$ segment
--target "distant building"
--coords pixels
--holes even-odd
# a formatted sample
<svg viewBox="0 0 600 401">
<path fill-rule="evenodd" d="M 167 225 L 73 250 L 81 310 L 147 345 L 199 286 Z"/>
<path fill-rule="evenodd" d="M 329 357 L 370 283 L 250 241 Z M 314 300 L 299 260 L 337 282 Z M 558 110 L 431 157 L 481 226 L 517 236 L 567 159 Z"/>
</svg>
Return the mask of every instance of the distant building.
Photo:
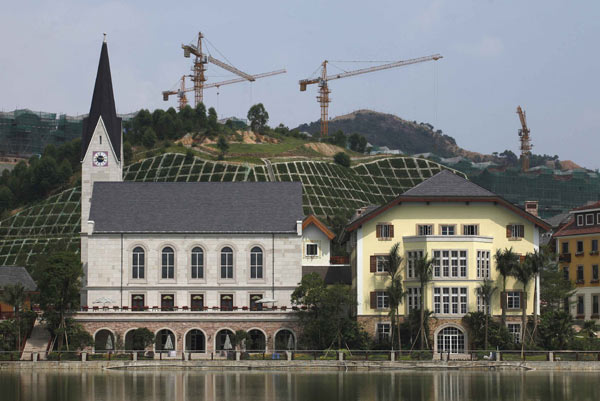
<svg viewBox="0 0 600 401">
<path fill-rule="evenodd" d="M 30 309 L 31 305 L 30 298 L 33 293 L 37 290 L 37 286 L 25 268 L 20 266 L 0 266 L 0 295 L 1 295 L 4 287 L 15 285 L 22 285 L 27 294 L 24 306 L 25 309 Z M 0 301 L 0 319 L 12 318 L 14 315 L 14 306 Z"/>
<path fill-rule="evenodd" d="M 575 319 L 581 320 L 600 319 L 600 275 L 599 271 L 600 261 L 599 245 L 600 235 L 600 201 L 571 209 L 569 220 L 554 234 L 556 251 L 559 256 L 559 264 L 563 272 L 565 279 L 574 282 L 576 286 L 576 292 L 569 301 L 564 303 L 565 310 L 569 311 Z"/>
</svg>

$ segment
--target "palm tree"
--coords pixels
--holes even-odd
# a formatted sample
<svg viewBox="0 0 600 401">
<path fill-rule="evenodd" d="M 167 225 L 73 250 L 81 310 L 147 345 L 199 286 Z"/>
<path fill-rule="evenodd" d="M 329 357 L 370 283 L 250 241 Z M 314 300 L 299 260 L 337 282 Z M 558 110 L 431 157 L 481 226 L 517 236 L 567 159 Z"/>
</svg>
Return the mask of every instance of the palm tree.
<svg viewBox="0 0 600 401">
<path fill-rule="evenodd" d="M 526 311 L 527 301 L 527 289 L 530 282 L 534 275 L 532 267 L 532 259 L 531 254 L 527 254 L 523 262 L 521 263 L 517 263 L 514 267 L 511 274 L 513 277 L 523 284 L 523 299 L 521 300 L 522 312 L 522 326 L 521 328 L 522 350 L 525 343 L 525 339 L 527 319 Z"/>
<path fill-rule="evenodd" d="M 391 339 L 392 351 L 394 347 L 394 327 L 398 326 L 397 332 L 398 348 L 400 351 L 401 347 L 401 342 L 399 326 L 399 306 L 403 301 L 405 294 L 402 284 L 401 267 L 403 259 L 399 251 L 400 243 L 395 243 L 390 250 L 386 263 L 386 271 L 390 279 L 390 283 L 387 289 L 389 299 L 391 324 L 392 328 L 391 333 Z"/>
<path fill-rule="evenodd" d="M 483 298 L 484 302 L 485 324 L 485 338 L 484 347 L 487 351 L 488 347 L 488 338 L 489 316 L 492 308 L 491 305 L 491 301 L 493 294 L 498 288 L 494 285 L 494 281 L 490 279 L 484 279 L 484 280 L 477 289 L 478 295 Z"/>
<path fill-rule="evenodd" d="M 512 250 L 512 248 L 502 250 L 498 249 L 495 255 L 496 269 L 502 277 L 503 281 L 503 296 L 505 296 L 506 290 L 506 281 L 507 277 L 511 275 L 516 265 L 518 265 L 518 256 Z M 502 300 L 502 324 L 505 325 L 506 321 L 506 307 L 505 302 L 506 301 Z"/>
<path fill-rule="evenodd" d="M 543 268 L 550 260 L 549 252 L 543 247 L 540 251 L 536 250 L 532 253 L 527 255 L 526 257 L 529 258 L 529 262 L 534 281 L 534 328 L 532 334 L 532 338 L 535 334 L 537 329 L 538 321 L 538 306 L 537 302 L 538 292 L 538 278 Z"/>
<path fill-rule="evenodd" d="M 14 307 L 14 314 L 17 325 L 17 334 L 18 332 L 17 345 L 19 352 L 21 348 L 21 336 L 20 311 L 22 304 L 25 302 L 26 296 L 25 288 L 19 283 L 16 284 L 4 286 L 2 293 L 2 300 L 6 303 Z"/>
<path fill-rule="evenodd" d="M 420 348 L 423 349 L 424 344 L 428 347 L 424 324 L 425 320 L 425 310 L 426 286 L 432 280 L 433 266 L 433 260 L 427 258 L 427 253 L 423 257 L 419 258 L 415 261 L 415 275 L 420 283 L 420 298 L 421 302 L 420 311 Z"/>
</svg>

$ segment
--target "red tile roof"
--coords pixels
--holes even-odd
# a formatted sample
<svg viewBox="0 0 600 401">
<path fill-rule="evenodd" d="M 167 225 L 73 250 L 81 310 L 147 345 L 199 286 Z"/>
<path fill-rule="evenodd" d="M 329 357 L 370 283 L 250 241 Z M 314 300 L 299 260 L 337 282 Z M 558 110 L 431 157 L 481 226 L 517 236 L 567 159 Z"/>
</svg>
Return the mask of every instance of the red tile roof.
<svg viewBox="0 0 600 401">
<path fill-rule="evenodd" d="M 587 226 L 583 227 L 577 227 L 576 223 L 575 218 L 571 218 L 567 223 L 554 234 L 554 237 L 561 237 L 574 235 L 595 234 L 600 234 L 600 225 Z"/>
<path fill-rule="evenodd" d="M 597 202 L 578 207 L 572 209 L 572 211 L 580 211 L 594 209 L 600 209 L 600 201 Z"/>
</svg>

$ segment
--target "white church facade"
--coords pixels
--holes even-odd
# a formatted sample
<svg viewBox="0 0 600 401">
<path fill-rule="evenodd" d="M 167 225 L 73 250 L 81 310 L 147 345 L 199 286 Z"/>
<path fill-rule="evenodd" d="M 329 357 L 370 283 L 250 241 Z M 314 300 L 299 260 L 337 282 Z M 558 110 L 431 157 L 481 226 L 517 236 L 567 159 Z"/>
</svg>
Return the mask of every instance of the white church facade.
<svg viewBox="0 0 600 401">
<path fill-rule="evenodd" d="M 248 332 L 247 349 L 260 351 L 295 347 L 299 331 L 290 298 L 293 291 L 301 280 L 304 247 L 303 232 L 302 183 L 284 182 L 191 183 L 181 182 L 122 182 L 123 161 L 121 120 L 117 117 L 113 95 L 107 46 L 103 43 L 90 113 L 84 122 L 82 142 L 81 254 L 84 272 L 81 309 L 74 317 L 96 339 L 96 344 L 107 344 L 106 349 L 122 340 L 126 349 L 132 349 L 132 331 L 145 326 L 158 337 L 154 350 L 206 354 L 226 348 L 227 339 L 240 329 Z"/>
</svg>

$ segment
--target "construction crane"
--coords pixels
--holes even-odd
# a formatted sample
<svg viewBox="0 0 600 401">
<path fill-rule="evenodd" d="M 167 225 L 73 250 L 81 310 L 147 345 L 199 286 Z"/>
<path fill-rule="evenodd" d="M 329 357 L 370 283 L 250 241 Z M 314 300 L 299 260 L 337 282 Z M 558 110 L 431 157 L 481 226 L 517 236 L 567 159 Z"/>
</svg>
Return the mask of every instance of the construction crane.
<svg viewBox="0 0 600 401">
<path fill-rule="evenodd" d="M 399 67 L 433 60 L 435 61 L 443 58 L 438 53 L 430 56 L 394 62 L 377 66 L 355 70 L 337 74 L 327 75 L 327 59 L 321 65 L 321 73 L 320 77 L 311 79 L 304 79 L 299 81 L 300 91 L 305 91 L 308 85 L 318 83 L 319 89 L 319 94 L 316 99 L 320 102 L 321 112 L 321 136 L 324 137 L 328 135 L 328 105 L 331 101 L 329 95 L 331 92 L 328 86 L 328 81 L 362 74 L 377 71 Z"/>
<path fill-rule="evenodd" d="M 162 92 L 164 101 L 168 101 L 170 95 L 177 95 L 179 100 L 179 109 L 181 110 L 187 103 L 186 92 L 196 91 L 196 86 L 188 88 L 185 88 L 185 77 L 195 77 L 192 75 L 184 75 L 178 82 L 179 89 L 175 89 Z M 248 81 L 246 78 L 236 78 L 228 80 L 214 83 L 204 84 L 202 89 L 207 89 L 215 87 L 218 88 L 222 86 Z M 284 69 L 274 71 L 252 75 L 253 80 L 280 74 L 288 72 Z"/>
<path fill-rule="evenodd" d="M 203 35 L 200 31 L 198 34 L 197 44 L 187 44 L 189 45 L 182 44 L 182 48 L 184 51 L 184 57 L 188 58 L 193 54 L 195 58 L 193 69 L 194 74 L 191 79 L 194 83 L 195 99 L 195 105 L 197 105 L 203 101 L 203 91 L 206 78 L 204 74 L 206 70 L 206 64 L 211 63 L 237 75 L 249 81 L 253 81 L 256 79 L 253 76 L 243 72 L 236 68 L 209 55 L 203 53 L 202 44 Z"/>
<path fill-rule="evenodd" d="M 530 141 L 530 131 L 527 125 L 526 118 L 526 113 L 522 110 L 521 106 L 517 106 L 517 110 L 522 128 L 517 132 L 520 138 L 521 146 L 520 148 L 521 152 L 521 163 L 522 171 L 525 172 L 529 170 L 529 158 L 531 154 L 531 150 L 533 146 Z"/>
</svg>

